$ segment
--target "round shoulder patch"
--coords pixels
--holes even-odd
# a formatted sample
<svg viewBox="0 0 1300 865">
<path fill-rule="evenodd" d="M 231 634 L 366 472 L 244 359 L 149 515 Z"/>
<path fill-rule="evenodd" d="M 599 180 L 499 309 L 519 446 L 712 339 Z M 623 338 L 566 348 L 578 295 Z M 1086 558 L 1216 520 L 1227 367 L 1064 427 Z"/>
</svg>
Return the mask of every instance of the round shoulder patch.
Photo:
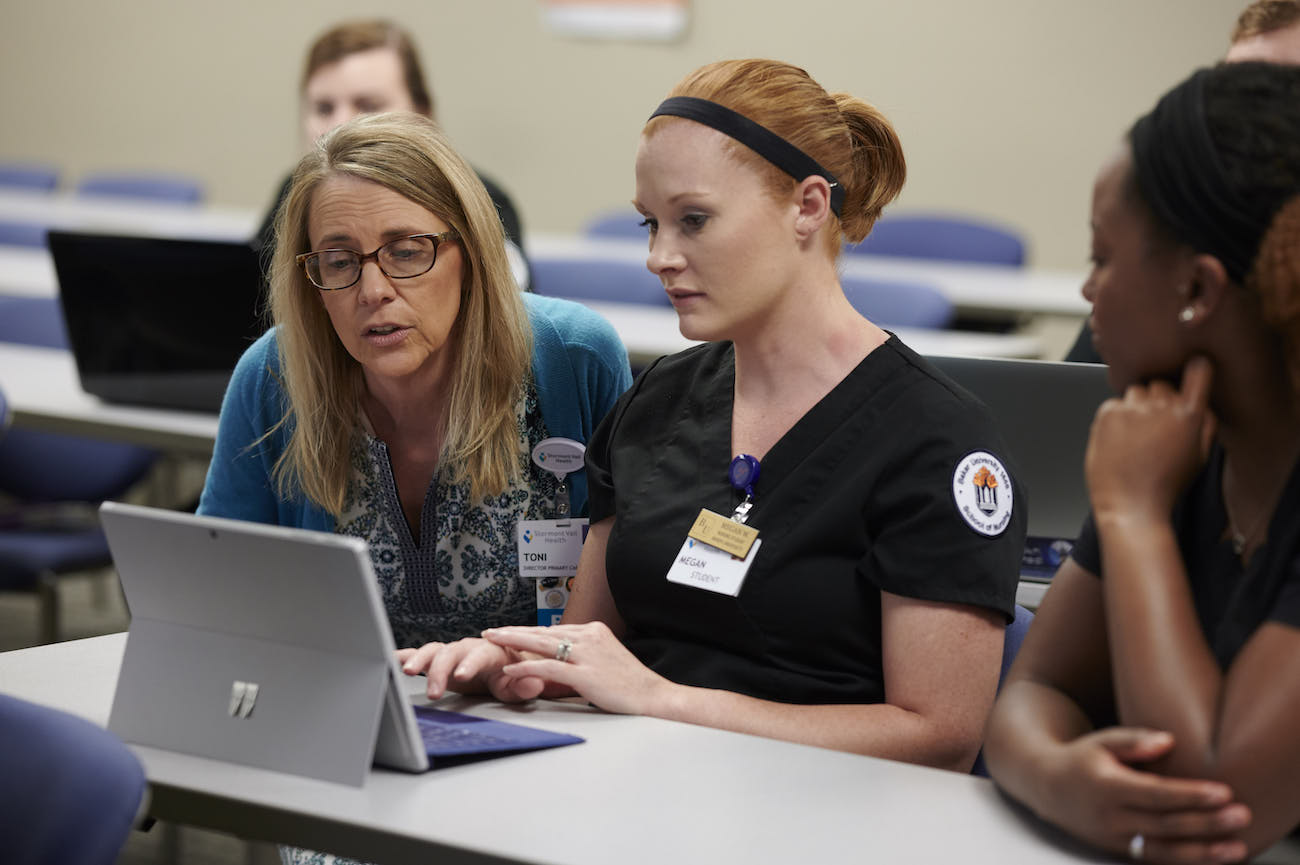
<svg viewBox="0 0 1300 865">
<path fill-rule="evenodd" d="M 959 459 L 953 476 L 952 487 L 955 504 L 963 519 L 976 531 L 990 537 L 1000 535 L 1009 524 L 1013 507 L 1013 488 L 1009 474 L 1003 464 L 993 455 L 984 451 L 974 451 Z"/>
</svg>

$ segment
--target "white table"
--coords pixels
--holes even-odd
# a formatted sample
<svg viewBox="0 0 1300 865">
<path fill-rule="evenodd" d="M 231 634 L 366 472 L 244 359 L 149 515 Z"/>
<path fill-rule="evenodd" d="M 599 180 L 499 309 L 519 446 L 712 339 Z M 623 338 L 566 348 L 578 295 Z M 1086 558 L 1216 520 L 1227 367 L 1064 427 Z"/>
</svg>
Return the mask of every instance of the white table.
<svg viewBox="0 0 1300 865">
<path fill-rule="evenodd" d="M 18 345 L 0 342 L 0 388 L 5 392 L 14 424 L 44 430 L 125 441 L 175 453 L 207 457 L 211 454 L 217 428 L 217 416 L 211 414 L 118 405 L 105 402 L 81 390 L 72 354 L 62 350 Z"/>
<path fill-rule="evenodd" d="M 679 351 L 697 343 L 681 335 L 676 312 L 672 308 L 584 300 L 583 303 L 610 321 L 626 346 L 633 366 L 642 366 L 660 356 Z M 954 355 L 1021 358 L 1039 358 L 1042 353 L 1042 343 L 1036 336 L 1025 334 L 1002 334 L 971 331 L 906 328 L 894 328 L 893 332 L 914 350 L 923 355 Z"/>
<path fill-rule="evenodd" d="M 591 302 L 587 304 L 611 321 L 627 348 L 634 365 L 642 366 L 662 355 L 678 351 L 694 343 L 679 334 L 676 314 L 671 308 L 632 304 Z M 1032 334 L 1004 334 L 969 331 L 901 328 L 896 330 L 898 336 L 921 354 L 933 354 L 1035 358 L 1043 355 L 1042 341 Z M 58 292 L 57 281 L 48 251 L 0 247 L 0 295 L 56 297 Z"/>
<path fill-rule="evenodd" d="M 1029 269 L 995 265 L 944 262 L 886 256 L 843 254 L 840 260 L 842 273 L 852 276 L 923 283 L 933 286 L 953 302 L 959 313 L 976 317 L 1009 318 L 1037 315 L 1067 316 L 1081 318 L 1088 314 L 1090 306 L 1079 293 L 1086 276 L 1080 272 Z M 644 264 L 648 252 L 644 241 L 590 238 L 571 235 L 529 235 L 524 244 L 530 259 L 562 258 L 568 260 L 614 260 Z"/>
<path fill-rule="evenodd" d="M 523 862 L 574 865 L 691 863 L 765 865 L 851 861 L 902 863 L 1033 863 L 1039 865 L 1101 861 L 1007 803 L 985 779 L 649 718 L 607 715 L 573 703 L 542 702 L 520 709 L 452 697 L 438 705 L 581 735 L 587 743 L 414 775 L 375 769 L 359 789 L 134 745 L 152 785 L 152 813 L 160 819 L 199 825 L 253 839 L 291 843 L 382 862 L 490 863 Z M 125 642 L 124 635 L 102 637 L 0 654 L 0 692 L 63 709 L 105 726 Z M 422 680 L 411 680 L 412 693 L 418 695 Z"/>
<path fill-rule="evenodd" d="M 80 196 L 68 193 L 47 194 L 20 190 L 2 190 L 0 194 L 0 220 L 30 222 L 53 228 L 166 237 L 186 237 L 225 240 L 248 240 L 259 225 L 261 215 L 251 209 L 141 200 L 116 197 Z"/>
</svg>

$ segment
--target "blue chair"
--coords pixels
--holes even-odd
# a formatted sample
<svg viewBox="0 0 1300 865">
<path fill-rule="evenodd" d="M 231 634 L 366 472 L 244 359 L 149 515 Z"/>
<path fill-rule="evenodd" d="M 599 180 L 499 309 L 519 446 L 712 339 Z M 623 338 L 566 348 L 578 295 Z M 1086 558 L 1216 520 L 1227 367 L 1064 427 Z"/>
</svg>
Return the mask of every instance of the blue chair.
<svg viewBox="0 0 1300 865">
<path fill-rule="evenodd" d="M 139 199 L 186 204 L 200 204 L 203 199 L 202 186 L 197 182 L 187 178 L 157 174 L 120 174 L 104 173 L 85 177 L 76 185 L 76 194 L 86 196 Z"/>
<path fill-rule="evenodd" d="M 648 235 L 647 228 L 641 224 L 645 218 L 633 210 L 622 209 L 601 214 L 594 218 L 584 227 L 583 232 L 587 237 L 600 237 L 614 239 L 624 239 L 645 240 Z"/>
<path fill-rule="evenodd" d="M 0 188 L 21 189 L 36 192 L 52 192 L 58 185 L 59 175 L 58 171 L 48 166 L 36 163 L 0 163 Z"/>
<path fill-rule="evenodd" d="M 662 307 L 672 306 L 659 279 L 640 262 L 603 259 L 544 259 L 532 258 L 532 292 L 542 295 L 584 300 L 642 304 Z"/>
<path fill-rule="evenodd" d="M 69 341 L 58 300 L 51 297 L 13 296 L 0 296 L 0 341 L 33 346 L 68 349 Z"/>
<path fill-rule="evenodd" d="M 0 245 L 39 248 L 45 248 L 48 228 L 45 224 L 18 221 L 0 220 Z"/>
<path fill-rule="evenodd" d="M 866 239 L 857 245 L 845 247 L 849 253 L 909 257 L 914 258 L 1023 266 L 1025 258 L 1025 242 L 1016 232 L 984 220 L 950 215 L 918 215 L 883 215 Z"/>
<path fill-rule="evenodd" d="M 157 460 L 156 452 L 136 446 L 22 428 L 11 428 L 0 439 L 0 591 L 36 593 L 41 609 L 40 637 L 45 642 L 57 641 L 60 629 L 57 584 L 60 575 L 107 568 L 113 561 L 93 507 L 99 502 L 125 494 L 146 476 Z M 55 347 L 67 345 L 57 301 L 50 298 L 0 297 L 0 341 Z"/>
<path fill-rule="evenodd" d="M 926 284 L 845 276 L 840 281 L 846 296 L 855 309 L 875 323 L 883 327 L 942 328 L 949 325 L 955 317 L 955 308 L 952 302 L 937 289 Z"/>
<path fill-rule="evenodd" d="M 67 713 L 0 694 L 0 786 L 0 850 L 9 865 L 61 865 L 74 862 L 83 865 L 113 865 L 134 825 L 147 804 L 148 785 L 140 761 L 118 738 L 103 728 Z"/>
<path fill-rule="evenodd" d="M 1030 628 L 1034 615 L 1029 609 L 1017 604 L 1013 621 L 1006 627 L 998 688 L 1000 690 Z M 989 777 L 981 750 L 970 773 L 982 777 Z"/>
</svg>

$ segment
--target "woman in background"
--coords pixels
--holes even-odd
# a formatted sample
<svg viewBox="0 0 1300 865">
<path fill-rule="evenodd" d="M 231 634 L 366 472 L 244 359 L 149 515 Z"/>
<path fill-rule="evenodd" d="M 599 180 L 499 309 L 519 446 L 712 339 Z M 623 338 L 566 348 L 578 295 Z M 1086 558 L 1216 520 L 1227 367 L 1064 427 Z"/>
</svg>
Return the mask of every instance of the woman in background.
<svg viewBox="0 0 1300 865">
<path fill-rule="evenodd" d="M 681 82 L 646 124 L 636 158 L 636 204 L 650 232 L 648 267 L 661 278 L 686 336 L 707 343 L 651 365 L 605 420 L 587 450 L 592 524 L 564 621 L 554 628 L 490 629 L 482 639 L 408 652 L 406 671 L 428 673 L 428 692 L 489 690 L 503 700 L 575 692 L 608 711 L 643 714 L 965 771 L 974 761 L 995 691 L 1024 542 L 1024 509 L 1006 466 L 1002 443 L 983 407 L 890 334 L 856 313 L 842 292 L 835 265 L 843 243 L 860 241 L 904 183 L 903 151 L 889 122 L 873 106 L 846 94 L 830 95 L 801 69 L 772 60 L 744 60 L 706 65 Z M 756 529 L 758 538 L 740 549 L 726 539 Z"/>
<path fill-rule="evenodd" d="M 1229 862 L 1257 853 L 1300 823 L 1300 740 L 1293 731 L 1300 708 L 1300 402 L 1300 68 L 1241 62 L 1200 71 L 1165 95 L 1132 129 L 1124 148 L 1097 176 L 1092 207 L 1094 267 L 1084 288 L 1096 342 L 1120 397 L 1103 404 L 1094 422 L 1085 463 L 1093 511 L 1072 554 L 1053 580 L 991 718 L 984 757 L 997 784 L 1045 818 L 1105 849 L 1159 862 Z"/>
<path fill-rule="evenodd" d="M 361 115 L 394 111 L 410 111 L 434 119 L 434 97 L 428 85 L 417 48 L 410 34 L 390 21 L 377 18 L 340 22 L 316 38 L 308 51 L 300 87 L 303 146 L 309 149 L 325 134 L 347 120 Z M 524 289 L 528 287 L 528 267 L 522 253 L 522 222 L 512 201 L 502 188 L 486 176 L 478 175 L 498 211 L 508 241 L 507 252 L 516 279 Z M 292 178 L 286 178 L 253 241 L 269 255 L 275 246 L 274 230 L 276 214 L 286 198 Z"/>
</svg>

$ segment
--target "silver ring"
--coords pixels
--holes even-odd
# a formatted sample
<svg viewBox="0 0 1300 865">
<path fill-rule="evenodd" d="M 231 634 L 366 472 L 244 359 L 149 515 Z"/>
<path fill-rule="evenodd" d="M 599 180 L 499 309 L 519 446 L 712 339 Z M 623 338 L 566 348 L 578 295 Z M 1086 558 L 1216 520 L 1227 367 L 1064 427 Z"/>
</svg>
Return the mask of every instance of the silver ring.
<svg viewBox="0 0 1300 865">
<path fill-rule="evenodd" d="M 1145 845 L 1145 839 L 1143 833 L 1136 833 L 1130 840 L 1128 846 L 1128 856 L 1135 861 L 1143 860 Z"/>
<path fill-rule="evenodd" d="M 567 662 L 573 645 L 571 641 L 567 639 L 561 639 L 558 644 L 555 653 L 555 659 L 562 662 Z"/>
</svg>

